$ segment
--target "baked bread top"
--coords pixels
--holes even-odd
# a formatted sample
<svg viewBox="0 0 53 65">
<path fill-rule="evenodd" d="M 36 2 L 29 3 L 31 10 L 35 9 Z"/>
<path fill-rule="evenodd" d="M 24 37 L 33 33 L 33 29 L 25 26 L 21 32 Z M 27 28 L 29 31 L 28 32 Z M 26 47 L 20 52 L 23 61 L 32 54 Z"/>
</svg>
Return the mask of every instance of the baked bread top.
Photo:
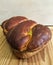
<svg viewBox="0 0 53 65">
<path fill-rule="evenodd" d="M 3 22 L 1 26 L 2 26 L 4 32 L 7 40 L 12 47 L 17 50 L 21 52 L 26 51 L 30 51 L 28 52 L 33 51 L 34 51 L 38 48 L 41 47 L 42 49 L 42 46 L 46 45 L 49 40 L 51 39 L 51 34 L 52 36 L 50 29 L 48 27 L 41 24 L 39 24 L 35 21 L 27 19 L 26 17 L 20 16 L 15 16 L 17 17 L 13 17 Z"/>
</svg>

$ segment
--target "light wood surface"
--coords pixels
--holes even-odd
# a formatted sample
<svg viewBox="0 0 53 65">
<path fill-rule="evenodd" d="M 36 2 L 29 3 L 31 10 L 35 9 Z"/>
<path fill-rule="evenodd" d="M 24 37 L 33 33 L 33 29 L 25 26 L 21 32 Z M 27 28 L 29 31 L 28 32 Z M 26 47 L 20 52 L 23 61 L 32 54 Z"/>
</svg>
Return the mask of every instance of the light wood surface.
<svg viewBox="0 0 53 65">
<path fill-rule="evenodd" d="M 0 65 L 53 65 L 53 27 L 49 27 L 51 30 L 52 34 L 52 38 L 50 42 L 48 43 L 47 47 L 37 54 L 36 54 L 32 57 L 28 59 L 23 59 L 25 60 L 16 58 L 12 51 L 10 46 L 6 40 L 6 39 L 3 33 L 3 30 L 0 25 Z"/>
</svg>

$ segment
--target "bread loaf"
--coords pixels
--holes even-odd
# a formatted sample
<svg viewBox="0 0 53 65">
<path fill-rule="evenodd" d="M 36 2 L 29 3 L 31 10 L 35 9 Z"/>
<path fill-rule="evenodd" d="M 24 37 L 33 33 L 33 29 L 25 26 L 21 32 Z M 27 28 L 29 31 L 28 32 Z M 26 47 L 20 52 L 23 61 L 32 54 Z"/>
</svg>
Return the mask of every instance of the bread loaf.
<svg viewBox="0 0 53 65">
<path fill-rule="evenodd" d="M 19 54 L 22 53 L 22 56 L 25 52 L 28 53 L 28 52 L 31 53 L 32 52 L 33 53 L 40 50 L 41 49 L 45 47 L 47 43 L 51 38 L 51 32 L 49 28 L 48 27 L 41 24 L 36 23 L 36 21 L 30 20 L 25 17 L 19 16 L 15 16 L 17 17 L 13 17 L 7 20 L 2 23 L 2 27 L 5 34 L 7 40 L 13 49 L 14 49 L 15 54 L 17 55 L 19 52 Z M 15 51 L 19 51 L 17 52 L 15 52 Z M 33 55 L 32 53 L 31 57 Z M 7 31 L 7 32 L 6 33 L 6 31 Z M 24 58 L 25 58 L 25 57 L 24 56 Z"/>
</svg>

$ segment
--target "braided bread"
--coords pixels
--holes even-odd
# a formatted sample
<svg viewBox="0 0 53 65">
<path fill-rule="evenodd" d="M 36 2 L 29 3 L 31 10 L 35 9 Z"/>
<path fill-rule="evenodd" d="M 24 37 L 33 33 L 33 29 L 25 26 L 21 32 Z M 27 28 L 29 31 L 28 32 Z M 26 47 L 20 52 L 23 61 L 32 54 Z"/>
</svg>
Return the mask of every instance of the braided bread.
<svg viewBox="0 0 53 65">
<path fill-rule="evenodd" d="M 7 40 L 13 49 L 14 52 L 17 57 L 22 58 L 28 58 L 32 56 L 39 51 L 40 51 L 45 47 L 47 43 L 51 38 L 51 33 L 50 29 L 46 26 L 39 24 L 38 24 L 34 21 L 33 20 L 29 20 L 25 17 L 21 16 L 15 16 L 17 17 L 13 17 L 3 22 L 1 26 L 2 26 L 4 32 Z M 7 32 L 6 33 L 6 31 L 7 31 Z"/>
</svg>

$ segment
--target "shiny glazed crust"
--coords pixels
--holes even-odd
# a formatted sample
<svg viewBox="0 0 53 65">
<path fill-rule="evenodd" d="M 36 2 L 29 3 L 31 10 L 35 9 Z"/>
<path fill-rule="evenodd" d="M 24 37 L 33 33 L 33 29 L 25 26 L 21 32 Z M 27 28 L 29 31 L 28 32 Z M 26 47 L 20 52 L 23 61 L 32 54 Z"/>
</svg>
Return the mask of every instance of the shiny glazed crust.
<svg viewBox="0 0 53 65">
<path fill-rule="evenodd" d="M 16 56 L 18 58 L 24 59 L 29 58 L 40 52 L 49 45 L 47 44 L 51 42 L 52 41 L 48 41 L 46 44 L 46 45 L 43 46 L 43 45 L 38 48 L 37 47 L 35 51 L 29 51 L 31 52 L 27 51 L 23 52 L 19 52 L 18 50 L 12 48 L 13 52 Z"/>
<path fill-rule="evenodd" d="M 23 16 L 15 16 L 11 18 L 6 20 L 1 24 L 3 25 L 1 25 L 4 30 L 5 35 L 6 34 L 13 28 L 20 23 L 27 20 L 27 18 Z"/>
<path fill-rule="evenodd" d="M 33 20 L 29 20 L 25 17 L 19 16 L 15 17 L 13 17 L 3 22 L 2 25 L 3 30 L 6 36 L 6 38 L 9 43 L 13 49 L 14 52 L 17 57 L 22 58 L 28 58 L 32 56 L 36 53 L 38 53 L 38 51 L 42 50 L 44 47 L 45 49 L 45 47 L 51 38 L 51 34 L 52 36 L 50 29 L 46 26 L 39 24 L 38 24 L 34 21 Z"/>
</svg>

